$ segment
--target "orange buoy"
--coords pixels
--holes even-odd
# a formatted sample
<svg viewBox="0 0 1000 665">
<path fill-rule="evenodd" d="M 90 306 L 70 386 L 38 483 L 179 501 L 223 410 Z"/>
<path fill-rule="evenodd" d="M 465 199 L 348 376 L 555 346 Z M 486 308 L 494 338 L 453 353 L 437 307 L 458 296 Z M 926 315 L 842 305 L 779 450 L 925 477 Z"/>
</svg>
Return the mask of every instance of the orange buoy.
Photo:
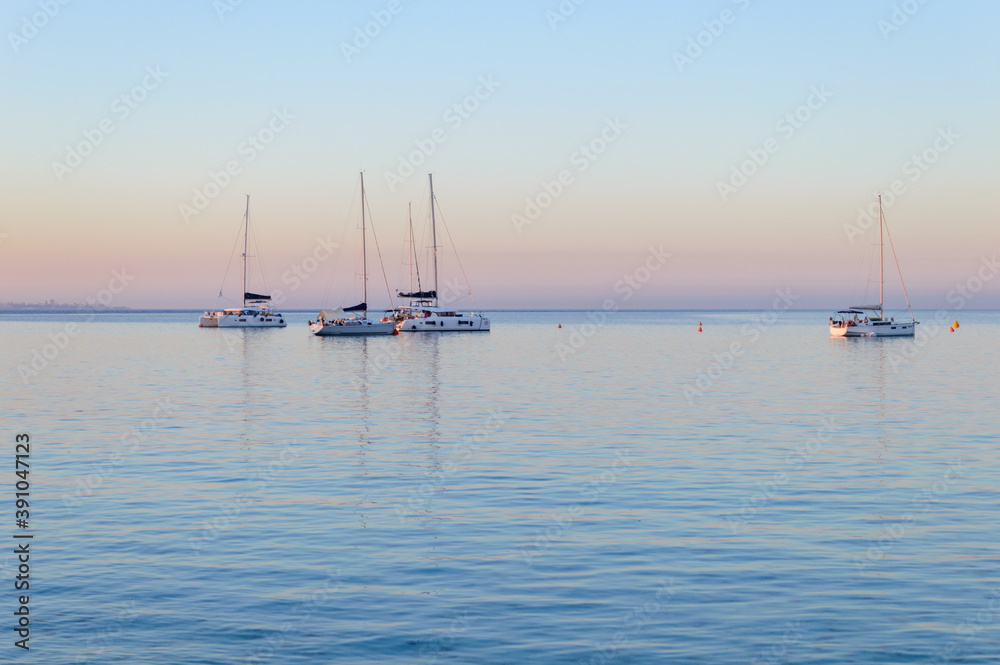
<svg viewBox="0 0 1000 665">
<path fill-rule="evenodd" d="M 702 328 L 700 324 L 699 323 L 698 332 L 702 332 Z"/>
<path fill-rule="evenodd" d="M 954 327 L 950 327 L 949 330 L 950 332 L 954 332 L 955 331 Z"/>
<path fill-rule="evenodd" d="M 957 320 L 956 320 L 953 325 L 952 327 L 954 328 L 958 328 L 959 326 L 959 324 Z"/>
</svg>

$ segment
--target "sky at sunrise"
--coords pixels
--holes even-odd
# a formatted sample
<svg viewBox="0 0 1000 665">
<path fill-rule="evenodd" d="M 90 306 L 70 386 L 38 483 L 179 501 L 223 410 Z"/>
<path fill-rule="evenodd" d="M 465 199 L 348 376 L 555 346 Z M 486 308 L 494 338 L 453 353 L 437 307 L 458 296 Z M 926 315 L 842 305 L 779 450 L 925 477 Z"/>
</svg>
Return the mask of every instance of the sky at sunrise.
<svg viewBox="0 0 1000 665">
<path fill-rule="evenodd" d="M 270 2 L 259 0 L 102 1 L 10 0 L 0 7 L 4 44 L 0 49 L 0 197 L 0 302 L 85 302 L 123 271 L 129 277 L 111 305 L 158 308 L 212 308 L 239 233 L 248 194 L 264 279 L 286 309 L 350 304 L 356 282 L 360 170 L 390 290 L 408 288 L 407 214 L 411 201 L 418 254 L 426 258 L 429 172 L 447 231 L 439 225 L 441 288 L 466 274 L 480 308 L 593 308 L 612 298 L 621 308 L 767 308 L 778 289 L 797 295 L 796 307 L 835 308 L 858 304 L 871 263 L 874 225 L 864 217 L 879 191 L 906 286 L 915 307 L 942 308 L 956 286 L 997 271 L 1000 140 L 1000 4 L 983 1 L 851 0 L 840 2 L 717 0 L 709 2 L 481 1 Z M 369 303 L 389 304 L 375 249 L 369 245 Z M 1000 281 L 985 280 L 970 307 L 1000 307 Z M 904 306 L 888 247 L 885 302 Z M 231 301 L 240 294 L 238 256 L 223 289 Z"/>
</svg>

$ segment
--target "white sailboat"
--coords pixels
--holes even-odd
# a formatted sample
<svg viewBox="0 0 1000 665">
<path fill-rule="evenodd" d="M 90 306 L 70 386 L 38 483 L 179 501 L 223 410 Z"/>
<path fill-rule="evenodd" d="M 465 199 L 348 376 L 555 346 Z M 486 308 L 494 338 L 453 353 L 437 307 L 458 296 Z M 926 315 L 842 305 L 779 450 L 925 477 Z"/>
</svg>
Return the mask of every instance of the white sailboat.
<svg viewBox="0 0 1000 665">
<path fill-rule="evenodd" d="M 247 292 L 247 263 L 249 212 L 249 195 L 247 195 L 244 223 L 243 280 L 243 307 L 228 308 L 218 311 L 206 311 L 200 318 L 199 327 L 224 328 L 242 328 L 283 327 L 287 325 L 282 314 L 274 310 L 270 303 L 270 295 Z"/>
<path fill-rule="evenodd" d="M 882 198 L 880 193 L 878 197 L 879 211 L 879 304 L 855 306 L 837 312 L 837 318 L 830 317 L 830 333 L 832 337 L 889 337 L 914 336 L 916 326 L 919 322 L 915 321 L 906 292 L 898 262 L 893 248 L 893 256 L 910 316 L 910 320 L 897 322 L 892 318 L 886 320 L 884 313 L 884 270 L 883 229 L 888 235 L 888 230 L 882 209 Z M 891 234 L 888 238 L 892 249 Z"/>
<path fill-rule="evenodd" d="M 317 336 L 359 336 L 396 334 L 394 316 L 385 316 L 380 322 L 367 319 L 367 267 L 366 244 L 366 196 L 362 171 L 361 176 L 362 245 L 362 302 L 355 306 L 330 310 L 320 310 L 317 321 L 309 321 L 308 326 L 310 331 Z"/>
<path fill-rule="evenodd" d="M 429 174 L 430 199 L 434 285 L 433 290 L 421 291 L 418 277 L 418 290 L 409 292 L 397 294 L 400 298 L 409 298 L 409 305 L 400 307 L 401 314 L 397 324 L 398 330 L 402 332 L 431 332 L 476 331 L 490 332 L 490 320 L 478 312 L 460 311 L 454 307 L 441 306 L 438 296 L 438 259 L 436 237 L 435 199 L 434 195 L 432 174 Z M 412 221 L 410 232 L 412 247 Z"/>
</svg>

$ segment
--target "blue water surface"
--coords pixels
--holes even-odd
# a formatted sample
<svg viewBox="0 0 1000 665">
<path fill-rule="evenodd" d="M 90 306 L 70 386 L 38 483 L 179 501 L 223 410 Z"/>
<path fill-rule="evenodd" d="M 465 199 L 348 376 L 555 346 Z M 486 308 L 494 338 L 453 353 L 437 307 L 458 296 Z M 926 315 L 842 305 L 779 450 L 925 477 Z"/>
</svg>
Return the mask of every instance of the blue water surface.
<svg viewBox="0 0 1000 665">
<path fill-rule="evenodd" d="M 14 533 L 13 443 L 17 432 L 31 435 L 31 651 L 13 648 L 16 562 L 9 549 L 0 555 L 6 631 L 0 650 L 10 662 L 65 663 L 996 663 L 1000 657 L 1000 509 L 996 367 L 1000 319 L 993 311 L 919 315 L 922 334 L 917 339 L 830 339 L 826 312 L 496 312 L 491 333 L 416 334 L 364 339 L 315 338 L 306 331 L 307 314 L 291 314 L 286 330 L 198 329 L 197 313 L 25 314 L 0 318 L 8 537 Z"/>
</svg>

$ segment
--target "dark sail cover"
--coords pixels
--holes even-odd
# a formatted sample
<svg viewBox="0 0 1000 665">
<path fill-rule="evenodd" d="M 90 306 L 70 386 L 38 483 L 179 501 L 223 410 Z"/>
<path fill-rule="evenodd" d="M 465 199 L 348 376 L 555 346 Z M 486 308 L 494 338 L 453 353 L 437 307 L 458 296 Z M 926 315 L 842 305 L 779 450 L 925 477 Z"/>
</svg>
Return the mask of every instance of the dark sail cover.
<svg viewBox="0 0 1000 665">
<path fill-rule="evenodd" d="M 271 297 L 268 295 L 259 294 L 248 292 L 244 292 L 244 300 L 271 300 Z"/>
<path fill-rule="evenodd" d="M 342 308 L 345 312 L 366 311 L 367 309 L 367 303 L 363 302 L 359 304 L 351 307 Z"/>
<path fill-rule="evenodd" d="M 407 293 L 398 292 L 398 297 L 420 299 L 429 299 L 436 298 L 436 291 L 432 290 L 430 291 L 422 291 Z"/>
</svg>

